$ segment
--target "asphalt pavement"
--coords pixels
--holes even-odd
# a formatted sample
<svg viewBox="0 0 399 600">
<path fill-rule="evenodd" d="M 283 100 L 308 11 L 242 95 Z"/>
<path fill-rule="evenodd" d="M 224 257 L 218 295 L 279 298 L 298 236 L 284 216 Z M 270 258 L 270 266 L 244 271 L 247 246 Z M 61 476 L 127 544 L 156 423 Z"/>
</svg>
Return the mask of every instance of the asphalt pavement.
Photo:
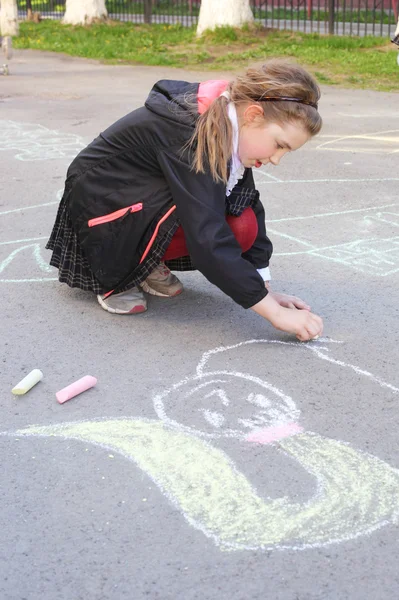
<svg viewBox="0 0 399 600">
<path fill-rule="evenodd" d="M 250 310 L 241 309 L 197 272 L 179 274 L 186 291 L 175 299 L 149 298 L 149 312 L 125 318 L 103 312 L 92 295 L 59 283 L 45 246 L 53 224 L 68 165 L 76 153 L 111 123 L 142 104 L 154 82 L 163 78 L 197 81 L 233 74 L 194 72 L 156 67 L 112 66 L 50 53 L 18 51 L 10 62 L 10 76 L 0 76 L 0 156 L 1 424 L 0 599 L 5 600 L 248 600 L 396 600 L 399 595 L 398 559 L 399 475 L 398 275 L 399 271 L 399 95 L 324 86 L 320 109 L 325 124 L 321 133 L 304 148 L 286 157 L 280 166 L 255 172 L 275 250 L 271 264 L 273 289 L 302 297 L 325 322 L 323 338 L 304 344 L 275 329 Z M 97 385 L 62 405 L 56 401 L 55 392 L 87 374 L 97 378 Z M 14 396 L 10 389 L 35 367 L 43 372 L 43 379 L 24 396 Z"/>
</svg>

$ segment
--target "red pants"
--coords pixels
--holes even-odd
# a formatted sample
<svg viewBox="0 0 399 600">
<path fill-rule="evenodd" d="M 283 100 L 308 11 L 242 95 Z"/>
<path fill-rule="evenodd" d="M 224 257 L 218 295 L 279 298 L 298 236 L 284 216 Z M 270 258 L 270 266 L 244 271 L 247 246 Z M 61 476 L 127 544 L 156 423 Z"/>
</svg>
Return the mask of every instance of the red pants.
<svg viewBox="0 0 399 600">
<path fill-rule="evenodd" d="M 239 217 L 231 216 L 227 216 L 226 220 L 242 249 L 242 252 L 245 252 L 251 248 L 257 236 L 258 230 L 257 220 L 252 208 L 246 208 Z M 162 260 L 170 260 L 189 255 L 185 240 L 183 228 L 180 226 L 174 235 L 170 243 Z"/>
</svg>

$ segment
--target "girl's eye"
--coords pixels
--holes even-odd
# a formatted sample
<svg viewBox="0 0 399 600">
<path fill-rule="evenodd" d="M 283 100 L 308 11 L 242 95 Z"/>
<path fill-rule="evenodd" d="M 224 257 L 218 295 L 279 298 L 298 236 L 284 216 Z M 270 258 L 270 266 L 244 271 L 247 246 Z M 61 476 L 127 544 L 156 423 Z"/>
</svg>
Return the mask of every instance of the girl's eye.
<svg viewBox="0 0 399 600">
<path fill-rule="evenodd" d="M 283 145 L 282 147 L 279 143 L 276 142 L 276 145 L 278 149 L 283 149 Z"/>
</svg>

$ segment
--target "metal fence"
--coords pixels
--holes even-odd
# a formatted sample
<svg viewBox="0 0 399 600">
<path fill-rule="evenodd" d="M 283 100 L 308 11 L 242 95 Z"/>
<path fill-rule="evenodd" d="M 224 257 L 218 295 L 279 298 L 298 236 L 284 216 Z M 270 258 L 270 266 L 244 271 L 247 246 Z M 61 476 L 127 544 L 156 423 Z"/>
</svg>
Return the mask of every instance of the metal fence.
<svg viewBox="0 0 399 600">
<path fill-rule="evenodd" d="M 250 0 L 255 20 L 268 28 L 308 32 L 326 33 L 340 35 L 375 35 L 392 37 L 398 18 L 399 0 Z M 198 19 L 200 0 L 105 0 L 109 17 L 115 20 L 150 23 L 180 23 L 186 26 L 195 25 Z M 18 0 L 19 16 L 24 19 L 28 9 L 40 13 L 43 18 L 62 18 L 65 11 L 65 0 Z"/>
</svg>

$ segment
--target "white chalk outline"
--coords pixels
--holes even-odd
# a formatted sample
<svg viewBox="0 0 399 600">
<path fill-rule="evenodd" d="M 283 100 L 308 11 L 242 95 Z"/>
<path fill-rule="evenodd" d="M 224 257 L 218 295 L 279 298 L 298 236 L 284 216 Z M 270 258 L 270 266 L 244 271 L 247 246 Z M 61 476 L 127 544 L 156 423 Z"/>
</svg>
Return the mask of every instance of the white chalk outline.
<svg viewBox="0 0 399 600">
<path fill-rule="evenodd" d="M 343 211 L 338 211 L 326 213 L 317 213 L 313 215 L 304 216 L 288 217 L 277 219 L 268 219 L 265 224 L 285 222 L 290 221 L 305 220 L 315 218 L 321 218 L 333 216 L 340 216 L 342 215 L 382 209 L 385 208 L 389 208 L 399 206 L 399 203 L 392 203 L 378 206 L 359 209 L 351 209 Z"/>
<path fill-rule="evenodd" d="M 40 269 L 41 270 L 47 272 L 55 272 L 55 268 L 44 262 L 40 253 L 40 244 L 32 244 L 30 245 L 23 246 L 13 251 L 10 255 L 0 262 L 0 274 L 8 266 L 19 252 L 29 247 L 34 247 L 33 255 Z M 36 205 L 25 206 L 6 211 L 0 212 L 0 216 L 16 213 L 24 212 L 26 210 L 36 209 L 58 204 L 63 194 L 64 190 L 63 188 L 57 191 L 56 196 L 57 200 Z M 57 281 L 58 277 L 48 277 L 44 278 L 26 278 L 22 279 L 4 278 L 0 278 L 0 283 L 41 283 L 51 281 Z M 0 241 L 0 246 L 40 241 L 44 239 L 48 240 L 48 236 L 39 236 L 37 237 L 27 238 L 16 240 Z"/>
<path fill-rule="evenodd" d="M 301 179 L 275 180 L 261 181 L 260 184 L 268 185 L 289 184 L 298 184 L 321 183 L 359 183 L 382 182 L 390 182 L 399 181 L 399 178 L 392 177 L 394 178 L 351 178 L 341 179 L 339 178 L 335 179 L 331 178 L 313 179 Z"/>
<path fill-rule="evenodd" d="M 40 270 L 48 273 L 52 273 L 56 270 L 46 262 L 43 259 L 41 255 L 41 247 L 39 243 L 32 243 L 21 246 L 10 253 L 5 259 L 0 262 L 0 275 L 19 253 L 29 248 L 33 248 L 32 254 Z M 16 279 L 8 279 L 0 278 L 0 283 L 26 283 L 50 281 L 55 281 L 59 278 L 54 277 L 52 278 L 38 278 Z M 2 244 L 8 244 L 6 242 Z"/>
<path fill-rule="evenodd" d="M 1 212 L 0 211 L 0 216 L 2 216 L 14 213 L 22 212 L 26 210 L 35 209 L 48 206 L 54 205 L 59 203 L 59 202 L 58 198 L 56 201 L 53 201 L 37 205 L 33 205 L 24 207 L 22 207 Z"/>
<path fill-rule="evenodd" d="M 395 524 L 398 518 L 398 511 L 390 508 L 391 512 L 390 518 L 383 518 L 376 524 L 357 532 L 319 542 L 297 544 L 273 543 L 258 545 L 227 541 L 222 539 L 211 531 L 197 519 L 192 517 L 183 510 L 177 498 L 172 495 L 157 478 L 149 474 L 144 470 L 151 481 L 153 481 L 172 505 L 176 507 L 189 524 L 201 532 L 223 550 L 265 550 L 269 551 L 300 550 L 319 548 L 369 535 L 385 526 Z M 221 371 L 214 371 L 204 372 L 205 367 L 213 355 L 251 344 L 267 343 L 294 346 L 301 349 L 315 352 L 318 357 L 340 366 L 352 369 L 355 373 L 363 375 L 394 392 L 399 392 L 398 388 L 367 371 L 349 363 L 331 358 L 325 354 L 329 349 L 321 344 L 342 342 L 321 337 L 317 342 L 311 342 L 307 344 L 261 339 L 249 340 L 228 346 L 222 346 L 208 351 L 203 354 L 197 366 L 195 376 L 186 378 L 169 388 L 171 392 L 181 385 L 205 376 L 211 377 L 220 373 L 241 376 L 241 373 Z M 27 429 L 14 432 L 1 432 L 0 435 L 10 436 L 37 437 L 59 436 L 65 439 L 75 439 L 80 442 L 89 443 L 101 448 L 114 451 L 141 468 L 133 456 L 110 443 L 104 443 L 85 439 L 84 436 L 63 434 L 64 430 L 71 426 L 87 423 L 100 423 L 106 421 L 129 421 L 148 423 L 156 423 L 150 419 L 123 417 L 115 418 L 102 418 L 65 423 L 43 428 L 52 432 L 31 432 Z M 315 477 L 317 484 L 316 493 L 312 495 L 310 499 L 301 504 L 305 507 L 309 506 L 323 494 L 322 477 L 307 466 L 306 471 Z M 361 451 L 355 451 L 363 456 L 385 465 L 394 473 L 399 473 L 398 469 L 393 468 L 371 454 Z M 223 452 L 229 465 L 234 472 L 240 474 L 234 463 L 227 454 Z M 181 433 L 184 426 L 179 424 L 173 428 Z M 211 449 L 215 447 L 204 439 L 203 443 Z M 282 452 L 291 458 L 290 452 L 282 448 Z M 343 446 L 353 447 L 348 443 L 337 442 Z M 255 487 L 248 482 L 254 493 L 258 495 Z M 320 438 L 317 434 L 310 432 L 308 435 Z M 252 375 L 244 374 L 249 380 L 253 380 Z M 276 388 L 267 382 L 263 382 L 275 390 Z M 195 436 L 199 435 L 199 431 L 195 429 Z"/>
<path fill-rule="evenodd" d="M 399 129 L 395 129 L 393 130 L 387 130 L 374 132 L 366 134 L 354 134 L 341 136 L 318 145 L 315 150 L 323 150 L 341 152 L 377 153 L 390 155 L 399 151 L 399 148 L 392 151 L 383 149 L 367 148 L 363 147 L 357 148 L 340 148 L 326 147 L 347 140 L 359 140 L 382 141 L 391 144 L 399 145 Z M 398 137 L 393 139 L 389 137 L 381 137 L 382 134 L 398 133 Z"/>
<path fill-rule="evenodd" d="M 15 158 L 22 161 L 33 161 L 59 159 L 73 159 L 86 145 L 82 137 L 76 134 L 59 132 L 59 130 L 51 130 L 44 126 L 27 122 L 20 122 L 9 120 L 0 120 L 0 151 L 16 151 Z"/>
<path fill-rule="evenodd" d="M 399 206 L 398 202 L 387 205 L 344 211 L 271 220 L 267 222 L 267 230 L 273 234 L 305 246 L 309 249 L 305 250 L 275 253 L 275 257 L 307 255 L 318 257 L 334 263 L 342 264 L 359 272 L 380 277 L 385 277 L 397 273 L 399 269 L 398 258 L 393 255 L 398 253 L 399 247 L 399 236 L 383 237 L 367 237 L 340 243 L 320 247 L 296 237 L 269 227 L 268 223 L 278 223 L 291 221 L 340 216 L 347 214 L 376 211 L 376 215 L 366 214 L 363 219 L 387 223 L 397 228 L 399 224 L 396 220 L 383 219 L 387 214 L 399 218 L 399 213 L 388 211 L 382 211 L 383 208 L 390 208 Z M 392 247 L 384 251 L 372 249 L 373 243 L 380 244 L 386 242 Z M 370 249 L 365 249 L 360 255 L 353 252 L 356 246 L 369 245 Z M 337 251 L 337 256 L 326 256 L 323 252 L 327 250 Z M 362 259 L 368 261 L 367 266 L 361 265 Z M 384 269 L 379 265 L 385 265 Z"/>
</svg>

